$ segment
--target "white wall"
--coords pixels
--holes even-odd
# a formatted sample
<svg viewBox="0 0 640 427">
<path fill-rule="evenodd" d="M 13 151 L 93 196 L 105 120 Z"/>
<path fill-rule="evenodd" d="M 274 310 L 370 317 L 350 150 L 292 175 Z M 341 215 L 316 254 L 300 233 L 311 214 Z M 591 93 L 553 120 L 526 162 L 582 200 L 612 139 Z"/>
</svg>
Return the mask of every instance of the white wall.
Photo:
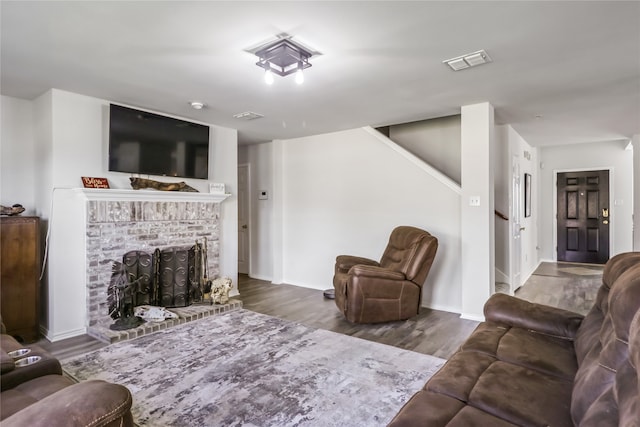
<svg viewBox="0 0 640 427">
<path fill-rule="evenodd" d="M 258 222 L 252 225 L 252 274 L 263 277 L 271 276 L 275 283 L 289 283 L 317 289 L 331 288 L 336 255 L 349 254 L 379 259 L 387 243 L 391 230 L 398 225 L 413 225 L 427 230 L 439 238 L 439 249 L 432 269 L 424 288 L 423 305 L 455 312 L 460 312 L 460 198 L 458 192 L 427 173 L 396 150 L 365 129 L 356 129 L 347 131 L 251 146 L 241 158 L 250 160 L 253 179 L 252 219 Z M 257 191 L 262 187 L 271 190 L 270 204 L 257 205 Z"/>
<path fill-rule="evenodd" d="M 539 234 L 540 256 L 542 260 L 553 261 L 557 259 L 556 244 L 555 198 L 556 178 L 557 172 L 577 170 L 610 170 L 610 209 L 611 215 L 610 238 L 610 256 L 632 250 L 633 178 L 633 151 L 625 149 L 627 142 L 619 141 L 610 141 L 572 145 L 541 147 L 538 153 L 540 163 L 539 198 L 540 215 L 539 220 Z"/>
<path fill-rule="evenodd" d="M 461 183 L 461 162 L 460 158 L 461 140 L 461 115 L 452 116 L 389 126 L 389 138 L 449 177 L 457 183 Z"/>
<path fill-rule="evenodd" d="M 31 158 L 23 150 L 3 152 L 2 192 L 8 181 L 14 182 L 18 193 L 33 194 L 36 214 L 42 217 L 44 226 L 49 225 L 53 189 L 81 187 L 81 176 L 107 177 L 112 188 L 129 188 L 129 174 L 108 172 L 108 101 L 59 90 L 52 89 L 33 101 L 24 101 L 3 97 L 2 136 L 26 134 L 29 121 L 33 130 L 33 148 Z M 237 189 L 237 130 L 210 125 L 210 148 L 209 171 L 210 181 L 225 183 L 232 196 L 222 203 L 222 227 L 220 235 L 220 275 L 232 277 L 237 283 L 237 199 L 235 194 Z M 43 326 L 51 336 L 60 337 L 73 332 L 77 322 L 72 314 L 74 306 L 64 294 L 65 290 L 56 290 L 56 284 L 64 281 L 64 266 L 50 265 L 43 285 L 42 304 L 44 308 Z M 4 163 L 11 164 L 20 164 L 33 175 L 32 181 L 15 179 L 13 173 L 4 175 Z M 188 184 L 204 192 L 208 192 L 208 181 L 185 179 Z M 52 223 L 59 219 L 64 229 L 64 219 L 53 216 Z M 64 230 L 58 235 L 64 236 Z"/>
<path fill-rule="evenodd" d="M 0 204 L 4 206 L 11 206 L 15 204 L 21 204 L 25 209 L 23 215 L 36 215 L 35 188 L 35 169 L 33 165 L 33 158 L 35 150 L 35 136 L 33 122 L 33 113 L 34 107 L 33 102 L 9 97 L 3 95 L 0 99 L 0 110 L 2 126 L 0 130 Z"/>
</svg>

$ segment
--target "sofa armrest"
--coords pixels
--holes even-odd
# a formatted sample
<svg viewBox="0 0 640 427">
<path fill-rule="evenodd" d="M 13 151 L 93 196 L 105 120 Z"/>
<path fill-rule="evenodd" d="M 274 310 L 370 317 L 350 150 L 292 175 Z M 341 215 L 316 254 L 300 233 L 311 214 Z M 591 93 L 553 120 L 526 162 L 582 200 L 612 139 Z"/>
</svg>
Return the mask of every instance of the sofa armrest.
<svg viewBox="0 0 640 427">
<path fill-rule="evenodd" d="M 544 334 L 567 339 L 574 339 L 577 331 L 584 317 L 583 315 L 569 311 L 545 305 L 533 303 L 504 294 L 493 294 L 483 307 L 486 320 L 521 328 Z"/>
<path fill-rule="evenodd" d="M 402 281 L 406 280 L 406 276 L 401 272 L 394 271 L 377 266 L 369 265 L 363 265 L 359 264 L 354 266 L 349 270 L 349 274 L 356 276 L 363 277 L 369 277 L 390 280 L 395 280 Z"/>
<path fill-rule="evenodd" d="M 379 266 L 378 262 L 374 260 L 362 257 L 353 256 L 347 255 L 339 255 L 336 260 L 335 268 L 336 272 L 346 273 L 355 265 L 364 265 Z"/>
<path fill-rule="evenodd" d="M 0 374 L 4 375 L 11 371 L 15 369 L 15 363 L 13 358 L 7 354 L 7 352 L 2 349 L 0 349 L 0 365 L 1 369 Z"/>
<path fill-rule="evenodd" d="M 128 389 L 124 386 L 99 380 L 91 380 L 75 384 L 58 391 L 8 417 L 2 421 L 2 427 L 17 427 L 21 426 L 40 427 L 97 427 L 114 425 L 133 426 L 131 413 L 132 397 Z"/>
</svg>

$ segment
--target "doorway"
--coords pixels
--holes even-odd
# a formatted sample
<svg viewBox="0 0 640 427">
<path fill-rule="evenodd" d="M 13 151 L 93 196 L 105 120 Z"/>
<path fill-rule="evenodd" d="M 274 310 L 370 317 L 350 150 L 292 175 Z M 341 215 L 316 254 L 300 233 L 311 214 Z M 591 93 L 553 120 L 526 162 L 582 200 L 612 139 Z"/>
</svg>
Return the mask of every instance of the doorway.
<svg viewBox="0 0 640 427">
<path fill-rule="evenodd" d="M 585 263 L 604 264 L 609 258 L 609 231 L 611 218 L 609 212 L 609 170 L 604 170 L 591 171 L 563 172 L 557 174 L 557 261 L 563 261 Z"/>
<path fill-rule="evenodd" d="M 238 165 L 238 272 L 241 274 L 249 274 L 249 259 L 250 255 L 249 232 L 249 214 L 250 210 L 249 203 L 249 193 L 250 189 L 249 180 L 250 173 L 248 164 Z"/>
</svg>

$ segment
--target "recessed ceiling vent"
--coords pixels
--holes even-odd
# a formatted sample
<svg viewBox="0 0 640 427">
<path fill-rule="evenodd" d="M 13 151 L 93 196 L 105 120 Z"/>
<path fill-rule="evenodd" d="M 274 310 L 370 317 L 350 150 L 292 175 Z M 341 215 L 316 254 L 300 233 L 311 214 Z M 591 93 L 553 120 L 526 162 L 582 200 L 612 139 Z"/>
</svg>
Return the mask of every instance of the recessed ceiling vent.
<svg viewBox="0 0 640 427">
<path fill-rule="evenodd" d="M 239 113 L 234 115 L 233 117 L 237 119 L 248 121 L 265 117 L 261 114 L 249 111 L 245 112 Z"/>
<path fill-rule="evenodd" d="M 443 61 L 443 63 L 447 64 L 453 71 L 457 71 L 468 68 L 487 63 L 492 62 L 492 60 L 489 56 L 483 49 L 479 51 L 475 52 L 454 58 Z"/>
</svg>

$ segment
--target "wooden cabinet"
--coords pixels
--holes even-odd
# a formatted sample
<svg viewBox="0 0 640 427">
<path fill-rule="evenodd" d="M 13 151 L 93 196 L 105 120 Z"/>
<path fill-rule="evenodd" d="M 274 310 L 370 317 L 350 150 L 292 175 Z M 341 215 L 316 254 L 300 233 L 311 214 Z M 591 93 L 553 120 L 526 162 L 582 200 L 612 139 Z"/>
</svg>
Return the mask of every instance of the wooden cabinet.
<svg viewBox="0 0 640 427">
<path fill-rule="evenodd" d="M 0 268 L 1 272 L 0 281 L 0 313 L 8 333 L 25 342 L 32 342 L 37 340 L 39 336 L 39 318 L 40 258 L 41 254 L 40 241 L 39 218 L 15 216 L 16 217 L 0 217 Z"/>
</svg>

